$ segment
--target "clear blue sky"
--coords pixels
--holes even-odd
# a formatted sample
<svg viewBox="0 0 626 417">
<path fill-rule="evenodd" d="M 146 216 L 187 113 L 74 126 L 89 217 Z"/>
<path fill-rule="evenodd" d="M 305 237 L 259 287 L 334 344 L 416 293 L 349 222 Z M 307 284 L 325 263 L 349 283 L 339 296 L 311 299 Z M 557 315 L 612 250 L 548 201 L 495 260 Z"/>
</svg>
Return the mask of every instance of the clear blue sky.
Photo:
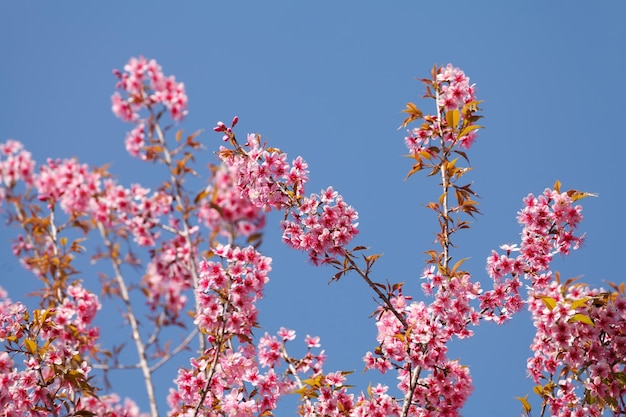
<svg viewBox="0 0 626 417">
<path fill-rule="evenodd" d="M 626 95 L 625 2 L 613 1 L 445 2 L 396 1 L 238 2 L 65 2 L 0 2 L 0 142 L 12 138 L 22 141 L 40 163 L 47 157 L 73 157 L 95 166 L 113 162 L 112 170 L 126 186 L 136 180 L 153 187 L 151 168 L 126 155 L 122 139 L 130 126 L 112 116 L 110 98 L 116 82 L 110 70 L 123 67 L 129 57 L 141 55 L 157 59 L 165 71 L 186 84 L 189 97 L 189 115 L 182 125 L 188 132 L 205 127 L 202 137 L 208 149 L 200 164 L 214 161 L 211 151 L 220 145 L 219 136 L 210 130 L 216 121 L 240 115 L 239 133 L 256 132 L 292 156 L 303 155 L 311 169 L 310 193 L 332 184 L 360 214 L 361 233 L 356 241 L 384 254 L 374 273 L 379 280 L 404 281 L 418 298 L 418 278 L 437 223 L 423 204 L 436 197 L 423 175 L 402 181 L 411 164 L 404 157 L 403 132 L 398 130 L 405 102 L 417 100 L 423 86 L 414 77 L 425 77 L 433 64 L 455 63 L 471 77 L 483 102 L 485 128 L 469 154 L 484 216 L 458 240 L 457 259 L 469 256 L 474 278 L 490 286 L 483 265 L 488 253 L 502 243 L 516 241 L 520 230 L 514 218 L 525 194 L 541 192 L 558 178 L 566 187 L 599 193 L 599 198 L 584 200 L 586 245 L 557 266 L 565 277 L 582 275 L 585 282 L 622 281 L 621 246 L 626 230 L 623 214 L 624 99 Z M 376 345 L 374 322 L 367 318 L 375 306 L 368 288 L 354 275 L 328 286 L 333 269 L 313 268 L 305 258 L 282 245 L 276 216 L 270 219 L 263 248 L 275 263 L 260 316 L 264 329 L 273 333 L 281 326 L 295 329 L 301 339 L 307 334 L 320 335 L 328 357 L 326 370 L 355 369 L 353 384 L 362 389 L 379 378 L 375 373 L 362 374 L 362 355 Z M 533 387 L 524 372 L 533 330 L 525 314 L 501 328 L 489 323 L 479 326 L 473 339 L 454 344 L 451 354 L 470 366 L 476 389 L 464 411 L 465 416 L 520 415 L 520 405 L 513 397 L 528 394 Z M 0 283 L 17 300 L 30 278 L 11 255 L 9 241 L 15 232 L 1 226 Z M 128 374 L 121 375 L 118 393 L 133 397 L 147 410 L 141 390 Z M 175 375 L 173 368 L 158 373 L 161 410 L 165 415 L 165 396 Z M 295 415 L 293 408 L 283 407 L 277 416 Z M 96 282 L 95 271 L 86 271 L 85 281 Z"/>
</svg>

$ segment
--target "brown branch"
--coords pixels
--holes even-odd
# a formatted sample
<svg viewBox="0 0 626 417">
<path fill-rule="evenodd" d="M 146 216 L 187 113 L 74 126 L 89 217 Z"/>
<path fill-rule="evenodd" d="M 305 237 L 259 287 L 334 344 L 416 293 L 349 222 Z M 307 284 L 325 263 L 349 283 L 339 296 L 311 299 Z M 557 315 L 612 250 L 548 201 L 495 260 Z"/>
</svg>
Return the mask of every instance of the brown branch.
<svg viewBox="0 0 626 417">
<path fill-rule="evenodd" d="M 396 309 L 392 304 L 390 300 L 375 284 L 368 276 L 368 274 L 361 269 L 349 255 L 346 255 L 346 257 L 355 271 L 365 280 L 369 287 L 374 291 L 392 313 L 400 322 L 406 330 L 409 327 L 405 319 Z"/>
</svg>

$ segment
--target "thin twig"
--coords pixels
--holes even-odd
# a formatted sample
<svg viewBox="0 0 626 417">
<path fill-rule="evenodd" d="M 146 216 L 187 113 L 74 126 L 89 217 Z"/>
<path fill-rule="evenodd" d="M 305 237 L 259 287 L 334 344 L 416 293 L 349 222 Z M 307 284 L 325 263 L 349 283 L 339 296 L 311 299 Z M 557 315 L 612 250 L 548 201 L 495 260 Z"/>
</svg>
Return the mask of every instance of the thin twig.
<svg viewBox="0 0 626 417">
<path fill-rule="evenodd" d="M 97 222 L 97 227 L 103 239 L 105 245 L 110 254 L 117 283 L 120 289 L 120 296 L 124 304 L 127 311 L 127 316 L 132 332 L 132 337 L 136 347 L 139 358 L 139 367 L 142 371 L 143 375 L 149 402 L 151 417 L 159 417 L 153 381 L 144 344 L 142 340 L 137 319 L 132 306 L 128 290 L 120 268 L 120 260 L 114 254 L 114 246 L 107 236 L 104 226 L 101 222 Z"/>
<path fill-rule="evenodd" d="M 174 188 L 174 197 L 182 213 L 182 222 L 183 228 L 182 235 L 189 250 L 189 255 L 190 259 L 188 267 L 192 277 L 192 283 L 194 295 L 196 315 L 200 313 L 200 301 L 197 293 L 199 276 L 193 250 L 193 244 L 191 240 L 190 224 L 189 226 L 184 200 L 182 196 L 183 192 L 180 183 L 174 174 L 173 169 L 171 154 L 166 144 L 163 132 L 159 124 L 155 122 L 154 126 L 157 137 L 161 145 L 166 164 L 170 172 L 170 180 L 171 184 Z M 201 352 L 205 350 L 206 344 L 204 336 L 200 333 L 199 342 L 199 349 Z"/>
<path fill-rule="evenodd" d="M 406 329 L 408 329 L 408 325 L 405 319 L 396 309 L 392 304 L 390 300 L 374 283 L 368 276 L 355 262 L 350 256 L 346 256 L 351 265 L 358 274 L 365 280 L 368 285 L 378 296 L 404 327 Z"/>
<path fill-rule="evenodd" d="M 198 333 L 198 329 L 196 327 L 177 347 L 151 367 L 151 371 L 153 372 L 164 364 L 169 360 L 187 347 L 191 341 L 196 335 Z"/>
</svg>

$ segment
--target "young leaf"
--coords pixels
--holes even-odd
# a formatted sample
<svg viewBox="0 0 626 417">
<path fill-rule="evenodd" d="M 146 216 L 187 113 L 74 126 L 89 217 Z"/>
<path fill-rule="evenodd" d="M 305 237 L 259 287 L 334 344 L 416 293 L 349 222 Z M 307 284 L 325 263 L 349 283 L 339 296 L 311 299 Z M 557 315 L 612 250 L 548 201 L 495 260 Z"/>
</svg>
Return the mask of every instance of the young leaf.
<svg viewBox="0 0 626 417">
<path fill-rule="evenodd" d="M 448 111 L 446 114 L 446 121 L 449 127 L 454 129 L 458 124 L 460 119 L 460 113 L 457 108 L 454 110 Z"/>
<path fill-rule="evenodd" d="M 528 401 L 528 395 L 527 395 L 523 397 L 514 397 L 522 403 L 522 406 L 524 411 L 527 415 L 530 414 L 531 410 L 531 406 L 529 402 Z"/>
<path fill-rule="evenodd" d="M 579 313 L 577 313 L 568 320 L 568 322 L 581 322 L 595 327 L 595 325 L 591 319 L 586 315 Z"/>
<path fill-rule="evenodd" d="M 464 127 L 459 134 L 459 137 L 462 137 L 466 135 L 472 131 L 478 129 L 483 128 L 483 126 L 477 125 L 470 125 L 465 127 Z"/>
<path fill-rule="evenodd" d="M 583 198 L 590 197 L 598 197 L 598 193 L 591 193 L 583 192 L 576 190 L 569 190 L 568 189 L 567 194 L 572 200 L 572 201 L 576 201 Z"/>
<path fill-rule="evenodd" d="M 423 116 L 421 110 L 416 107 L 415 104 L 411 103 L 407 103 L 407 108 L 402 111 L 409 114 L 409 116 L 403 122 L 400 128 L 405 127 L 410 123 L 414 121 L 414 120 L 421 119 Z"/>
<path fill-rule="evenodd" d="M 471 258 L 467 257 L 462 259 L 461 259 L 455 263 L 451 272 L 452 272 L 453 275 L 457 270 L 463 263 L 469 259 Z"/>
<path fill-rule="evenodd" d="M 591 298 L 589 297 L 584 297 L 586 298 L 579 299 L 572 302 L 571 307 L 572 310 L 575 310 L 580 307 L 585 305 Z"/>
<path fill-rule="evenodd" d="M 554 298 L 548 297 L 541 297 L 542 300 L 544 304 L 549 310 L 553 310 L 556 305 L 556 301 Z"/>
<path fill-rule="evenodd" d="M 25 339 L 24 342 L 24 344 L 29 353 L 33 354 L 35 353 L 37 349 L 37 345 L 36 342 L 31 339 Z"/>
</svg>

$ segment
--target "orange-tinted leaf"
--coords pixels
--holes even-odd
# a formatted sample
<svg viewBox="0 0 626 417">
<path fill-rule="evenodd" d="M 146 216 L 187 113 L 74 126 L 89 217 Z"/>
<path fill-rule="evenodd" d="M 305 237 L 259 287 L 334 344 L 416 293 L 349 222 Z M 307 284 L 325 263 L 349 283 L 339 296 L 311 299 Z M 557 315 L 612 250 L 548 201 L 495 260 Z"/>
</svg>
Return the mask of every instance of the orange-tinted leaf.
<svg viewBox="0 0 626 417">
<path fill-rule="evenodd" d="M 369 265 L 373 265 L 382 255 L 383 254 L 374 254 L 366 257 L 365 258 L 367 264 Z"/>
<path fill-rule="evenodd" d="M 553 310 L 556 305 L 556 301 L 554 298 L 548 297 L 541 297 L 542 300 L 544 304 L 549 310 Z"/>
<path fill-rule="evenodd" d="M 450 128 L 454 128 L 457 126 L 460 119 L 460 112 L 456 109 L 446 112 L 446 121 L 448 125 Z"/>
<path fill-rule="evenodd" d="M 459 137 L 462 137 L 466 135 L 472 131 L 478 129 L 483 128 L 483 126 L 477 125 L 469 125 L 462 129 L 460 133 L 459 132 Z"/>
<path fill-rule="evenodd" d="M 589 297 L 584 297 L 586 298 L 579 299 L 572 302 L 571 307 L 574 310 L 582 306 L 585 306 L 587 303 L 591 298 Z"/>
<path fill-rule="evenodd" d="M 568 320 L 568 322 L 579 322 L 583 323 L 588 324 L 595 327 L 595 325 L 589 316 L 579 313 L 577 313 Z"/>
<path fill-rule="evenodd" d="M 455 273 L 460 266 L 466 261 L 471 258 L 467 257 L 462 259 L 461 259 L 455 263 L 454 267 L 453 265 L 452 273 Z"/>
<path fill-rule="evenodd" d="M 568 189 L 567 194 L 572 200 L 572 201 L 576 201 L 583 198 L 590 197 L 598 197 L 598 194 L 594 193 L 580 192 L 582 191 L 574 190 L 569 190 Z"/>
<path fill-rule="evenodd" d="M 412 176 L 414 174 L 422 169 L 422 165 L 420 161 L 419 163 L 416 163 L 408 173 L 404 180 L 406 180 Z"/>
<path fill-rule="evenodd" d="M 402 127 L 404 127 L 415 120 L 420 119 L 424 116 L 420 109 L 415 106 L 415 104 L 411 103 L 407 103 L 406 109 L 402 111 L 409 114 L 409 115 L 403 122 L 401 126 Z"/>
<path fill-rule="evenodd" d="M 209 192 L 206 188 L 199 193 L 197 195 L 194 199 L 194 204 L 198 204 L 201 200 L 205 199 L 209 194 Z"/>
<path fill-rule="evenodd" d="M 34 354 L 37 350 L 37 345 L 35 341 L 31 339 L 25 339 L 24 342 L 24 344 L 29 353 Z"/>
<path fill-rule="evenodd" d="M 531 406 L 529 402 L 528 401 L 528 395 L 527 395 L 523 397 L 516 397 L 516 399 L 520 401 L 522 404 L 523 409 L 526 414 L 529 414 L 531 411 Z"/>
</svg>

